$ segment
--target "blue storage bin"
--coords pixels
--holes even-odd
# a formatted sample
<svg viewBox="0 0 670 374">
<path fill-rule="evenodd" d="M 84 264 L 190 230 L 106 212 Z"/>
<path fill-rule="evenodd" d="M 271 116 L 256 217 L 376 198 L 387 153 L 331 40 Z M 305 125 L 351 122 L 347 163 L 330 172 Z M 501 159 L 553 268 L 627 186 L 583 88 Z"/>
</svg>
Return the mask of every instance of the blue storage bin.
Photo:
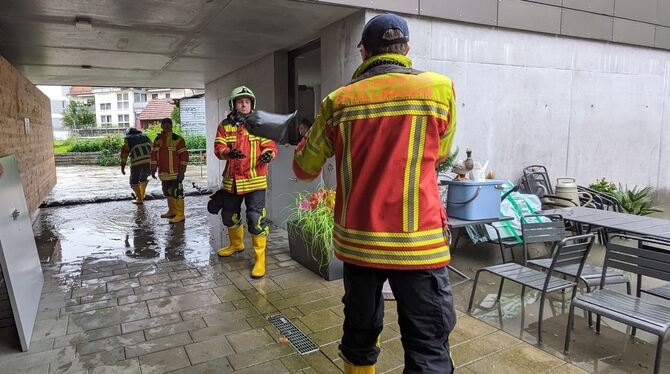
<svg viewBox="0 0 670 374">
<path fill-rule="evenodd" d="M 471 220 L 492 219 L 500 217 L 501 192 L 496 187 L 504 183 L 500 180 L 469 181 L 457 181 L 453 180 L 445 182 L 448 184 L 447 197 L 447 206 L 446 208 L 448 216 L 465 220 Z"/>
</svg>

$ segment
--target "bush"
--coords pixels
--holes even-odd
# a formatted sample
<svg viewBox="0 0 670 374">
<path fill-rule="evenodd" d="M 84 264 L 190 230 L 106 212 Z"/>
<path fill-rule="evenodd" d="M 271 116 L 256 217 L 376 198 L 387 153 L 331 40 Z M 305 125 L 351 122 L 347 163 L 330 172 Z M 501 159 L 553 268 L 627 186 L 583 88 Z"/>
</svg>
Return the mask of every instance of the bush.
<svg viewBox="0 0 670 374">
<path fill-rule="evenodd" d="M 206 140 L 205 136 L 199 135 L 184 135 L 184 137 L 187 149 L 191 150 L 196 149 L 205 149 L 206 147 Z"/>
<path fill-rule="evenodd" d="M 79 139 L 74 140 L 70 146 L 67 152 L 97 152 L 105 150 L 109 151 L 109 153 L 118 153 L 123 144 L 123 137 L 119 135 L 109 135 L 103 138 Z"/>
<path fill-rule="evenodd" d="M 97 163 L 101 166 L 116 166 L 120 164 L 119 161 L 119 156 L 117 152 L 111 152 L 111 151 L 107 149 L 103 149 L 101 154 L 98 159 Z"/>
</svg>

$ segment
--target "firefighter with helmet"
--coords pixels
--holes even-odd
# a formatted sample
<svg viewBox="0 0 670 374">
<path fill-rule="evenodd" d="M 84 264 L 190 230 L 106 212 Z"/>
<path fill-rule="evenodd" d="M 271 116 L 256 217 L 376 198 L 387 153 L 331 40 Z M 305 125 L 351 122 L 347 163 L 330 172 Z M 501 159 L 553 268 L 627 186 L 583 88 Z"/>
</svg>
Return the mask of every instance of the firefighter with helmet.
<svg viewBox="0 0 670 374">
<path fill-rule="evenodd" d="M 265 260 L 266 238 L 270 230 L 266 221 L 265 192 L 267 185 L 268 164 L 277 156 L 277 149 L 274 141 L 250 134 L 246 127 L 245 120 L 255 109 L 257 102 L 254 94 L 247 86 L 241 86 L 232 90 L 229 102 L 230 113 L 218 126 L 214 147 L 215 157 L 227 161 L 222 177 L 222 204 L 221 213 L 223 224 L 228 227 L 229 245 L 216 253 L 220 256 L 225 257 L 244 250 L 244 230 L 241 214 L 241 205 L 244 201 L 248 230 L 251 235 L 255 257 L 255 263 L 251 272 L 252 278 L 262 278 L 265 274 Z"/>
</svg>

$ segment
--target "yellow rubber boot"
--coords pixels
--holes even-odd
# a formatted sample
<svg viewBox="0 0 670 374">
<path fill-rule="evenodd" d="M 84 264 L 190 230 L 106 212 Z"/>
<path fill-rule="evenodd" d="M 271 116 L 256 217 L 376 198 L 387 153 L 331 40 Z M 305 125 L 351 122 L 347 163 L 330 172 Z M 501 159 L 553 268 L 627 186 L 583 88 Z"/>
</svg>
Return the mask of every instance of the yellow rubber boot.
<svg viewBox="0 0 670 374">
<path fill-rule="evenodd" d="M 148 182 L 144 181 L 146 182 L 140 182 L 139 184 L 141 195 L 142 200 L 144 200 L 146 196 L 146 189 Z"/>
<path fill-rule="evenodd" d="M 142 187 L 138 184 L 134 184 L 130 186 L 134 192 L 135 196 L 135 199 L 132 200 L 132 203 L 137 204 L 142 204 L 143 202 L 143 198 L 141 188 Z"/>
<path fill-rule="evenodd" d="M 175 198 L 168 196 L 167 198 L 168 208 L 168 212 L 161 214 L 160 218 L 172 218 L 176 215 L 175 208 Z"/>
<path fill-rule="evenodd" d="M 173 199 L 175 200 L 174 205 L 175 203 L 175 216 L 168 221 L 171 223 L 177 223 L 182 222 L 185 220 L 184 207 L 184 202 L 185 202 L 184 198 L 179 198 L 177 199 Z"/>
<path fill-rule="evenodd" d="M 252 239 L 253 247 L 255 255 L 255 263 L 251 273 L 252 278 L 260 278 L 264 276 L 266 272 L 265 262 L 266 236 L 262 236 L 252 235 Z"/>
<path fill-rule="evenodd" d="M 357 366 L 353 365 L 345 361 L 344 362 L 344 373 L 347 374 L 375 374 L 375 365 Z"/>
<path fill-rule="evenodd" d="M 237 252 L 243 251 L 245 247 L 243 242 L 244 236 L 244 227 L 240 224 L 239 226 L 233 227 L 228 228 L 229 240 L 229 245 L 217 251 L 218 256 L 225 257 L 229 256 Z"/>
</svg>

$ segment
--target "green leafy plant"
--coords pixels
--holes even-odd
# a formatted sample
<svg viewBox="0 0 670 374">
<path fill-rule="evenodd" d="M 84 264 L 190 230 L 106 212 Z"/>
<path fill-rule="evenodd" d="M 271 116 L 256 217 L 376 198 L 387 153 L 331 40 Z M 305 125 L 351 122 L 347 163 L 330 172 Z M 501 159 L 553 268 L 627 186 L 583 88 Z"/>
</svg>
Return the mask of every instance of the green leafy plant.
<svg viewBox="0 0 670 374">
<path fill-rule="evenodd" d="M 590 189 L 613 196 L 616 191 L 617 191 L 617 186 L 613 183 L 615 182 L 608 181 L 604 176 L 602 179 L 598 179 L 595 183 L 591 183 L 589 186 Z"/>
<path fill-rule="evenodd" d="M 438 174 L 450 171 L 451 167 L 455 164 L 459 151 L 459 147 L 456 147 L 456 149 L 448 155 L 448 157 L 442 162 L 436 165 L 436 170 Z"/>
<path fill-rule="evenodd" d="M 320 186 L 317 191 L 313 193 L 305 192 L 296 194 L 295 203 L 290 212 L 289 219 L 295 226 L 299 228 L 297 232 L 306 245 L 311 256 L 320 267 L 326 265 L 331 261 L 333 254 L 333 237 L 334 219 L 333 212 L 335 204 L 335 190 Z"/>
<path fill-rule="evenodd" d="M 118 153 L 123 143 L 123 137 L 120 135 L 109 135 L 102 138 L 80 139 L 76 139 L 72 141 L 67 152 L 97 152 L 107 150 L 111 153 Z"/>
<path fill-rule="evenodd" d="M 642 216 L 651 214 L 653 213 L 662 212 L 662 210 L 653 206 L 654 201 L 654 189 L 651 187 L 646 187 L 638 190 L 637 186 L 633 187 L 633 189 L 629 189 L 619 184 L 618 187 L 612 194 L 618 201 L 623 209 L 628 213 Z"/>
<path fill-rule="evenodd" d="M 64 126 L 74 129 L 82 129 L 95 127 L 96 121 L 95 115 L 88 107 L 86 103 L 75 101 L 70 101 L 67 107 L 63 109 L 62 113 L 63 117 L 62 121 Z"/>
<path fill-rule="evenodd" d="M 107 149 L 103 149 L 97 161 L 98 165 L 103 166 L 115 166 L 119 165 L 119 157 L 117 153 L 112 152 Z"/>
</svg>

